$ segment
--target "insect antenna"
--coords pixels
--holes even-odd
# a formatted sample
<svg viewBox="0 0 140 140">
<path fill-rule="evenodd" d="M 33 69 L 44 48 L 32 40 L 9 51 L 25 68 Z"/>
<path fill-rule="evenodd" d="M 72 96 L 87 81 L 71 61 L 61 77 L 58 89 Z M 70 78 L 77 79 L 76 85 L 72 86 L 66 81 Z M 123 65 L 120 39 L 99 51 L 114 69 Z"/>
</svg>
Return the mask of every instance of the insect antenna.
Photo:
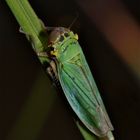
<svg viewBox="0 0 140 140">
<path fill-rule="evenodd" d="M 78 18 L 79 17 L 79 13 L 77 11 L 76 16 L 73 20 L 71 24 L 69 25 L 68 29 L 72 29 L 71 28 Z"/>
</svg>

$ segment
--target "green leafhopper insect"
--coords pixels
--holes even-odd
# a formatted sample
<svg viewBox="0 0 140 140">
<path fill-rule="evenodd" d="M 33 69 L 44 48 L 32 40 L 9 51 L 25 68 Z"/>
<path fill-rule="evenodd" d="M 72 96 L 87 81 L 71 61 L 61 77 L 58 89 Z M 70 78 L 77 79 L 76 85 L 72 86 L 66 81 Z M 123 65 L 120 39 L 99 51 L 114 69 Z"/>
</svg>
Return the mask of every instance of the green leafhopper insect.
<svg viewBox="0 0 140 140">
<path fill-rule="evenodd" d="M 52 60 L 50 64 L 52 69 L 55 76 L 59 81 L 61 85 L 65 95 L 70 105 L 79 118 L 82 122 L 91 132 L 100 137 L 106 136 L 108 132 L 113 130 L 113 127 L 108 116 L 102 100 L 92 75 L 89 67 L 87 63 L 84 55 L 80 46 L 78 42 L 78 35 L 73 33 L 72 31 L 66 28 L 62 27 L 54 27 L 51 32 L 49 36 L 49 42 L 48 46 L 49 50 L 45 56 L 45 52 L 39 54 L 39 57 L 48 57 Z M 48 69 L 50 75 L 52 76 L 52 71 Z"/>
</svg>

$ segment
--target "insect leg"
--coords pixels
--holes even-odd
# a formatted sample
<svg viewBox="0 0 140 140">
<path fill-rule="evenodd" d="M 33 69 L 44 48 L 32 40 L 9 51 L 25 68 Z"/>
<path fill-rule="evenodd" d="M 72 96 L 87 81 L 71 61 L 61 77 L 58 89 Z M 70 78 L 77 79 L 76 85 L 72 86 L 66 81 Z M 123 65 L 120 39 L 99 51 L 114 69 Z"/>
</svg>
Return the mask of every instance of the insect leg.
<svg viewBox="0 0 140 140">
<path fill-rule="evenodd" d="M 48 71 L 47 72 L 51 78 L 54 83 L 54 85 L 58 88 L 60 88 L 61 87 L 59 82 L 58 75 L 56 69 L 56 65 L 54 61 L 51 61 L 50 64 L 49 68 L 48 66 L 46 70 Z"/>
<path fill-rule="evenodd" d="M 25 34 L 26 38 L 30 41 L 28 42 L 31 42 L 31 44 L 35 52 L 36 52 L 35 45 L 35 43 L 36 45 L 35 40 L 33 36 L 23 31 L 23 30 L 20 26 L 19 31 L 19 32 Z"/>
<path fill-rule="evenodd" d="M 28 33 L 24 32 L 25 31 L 21 28 L 23 27 L 20 27 L 19 30 L 20 33 L 25 34 L 28 40 L 30 41 L 30 35 Z"/>
<path fill-rule="evenodd" d="M 58 79 L 58 75 L 55 62 L 53 61 L 50 62 L 50 66 L 51 66 L 56 78 Z"/>
<path fill-rule="evenodd" d="M 38 57 L 48 57 L 48 54 L 45 52 L 36 52 Z"/>
</svg>

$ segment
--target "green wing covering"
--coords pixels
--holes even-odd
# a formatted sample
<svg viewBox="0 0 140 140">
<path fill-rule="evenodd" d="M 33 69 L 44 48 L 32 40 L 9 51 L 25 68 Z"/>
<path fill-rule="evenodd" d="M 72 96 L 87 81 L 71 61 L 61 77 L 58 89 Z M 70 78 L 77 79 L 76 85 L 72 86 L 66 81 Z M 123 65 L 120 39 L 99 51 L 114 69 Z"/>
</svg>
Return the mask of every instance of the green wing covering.
<svg viewBox="0 0 140 140">
<path fill-rule="evenodd" d="M 74 43 L 71 39 L 71 42 L 64 43 L 66 47 L 67 45 L 66 51 L 62 53 L 58 59 L 58 63 L 59 63 L 57 66 L 58 70 L 58 74 L 61 85 L 64 91 L 66 97 L 72 108 L 78 116 L 82 122 L 86 125 L 87 128 L 95 134 L 99 136 L 103 136 L 107 134 L 108 131 L 113 130 L 111 123 L 107 114 L 98 90 L 95 83 L 83 53 L 78 42 L 74 41 Z"/>
</svg>

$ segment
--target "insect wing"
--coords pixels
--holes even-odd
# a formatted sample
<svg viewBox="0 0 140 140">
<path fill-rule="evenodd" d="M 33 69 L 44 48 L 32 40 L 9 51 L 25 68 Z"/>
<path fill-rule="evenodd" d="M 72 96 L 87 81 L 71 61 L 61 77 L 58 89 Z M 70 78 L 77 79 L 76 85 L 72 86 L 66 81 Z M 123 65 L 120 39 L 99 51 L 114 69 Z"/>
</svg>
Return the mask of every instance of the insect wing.
<svg viewBox="0 0 140 140">
<path fill-rule="evenodd" d="M 80 119 L 86 126 L 88 129 L 94 133 L 99 136 L 103 136 L 107 134 L 107 132 L 113 129 L 108 116 L 97 88 L 89 68 L 84 56 L 84 55 L 78 42 L 75 43 L 71 42 L 65 51 L 65 53 L 61 54 L 61 58 L 59 60 L 60 64 L 57 65 L 58 69 L 58 74 L 60 81 L 62 87 L 66 97 L 71 106 Z"/>
</svg>

